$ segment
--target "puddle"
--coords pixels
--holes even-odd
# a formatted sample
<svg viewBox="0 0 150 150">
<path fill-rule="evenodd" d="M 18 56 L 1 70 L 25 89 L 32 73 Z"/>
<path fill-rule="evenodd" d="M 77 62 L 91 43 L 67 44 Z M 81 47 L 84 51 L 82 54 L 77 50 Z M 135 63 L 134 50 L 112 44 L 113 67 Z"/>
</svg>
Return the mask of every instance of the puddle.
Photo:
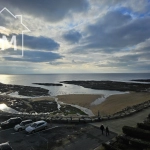
<svg viewBox="0 0 150 150">
<path fill-rule="evenodd" d="M 60 110 L 61 106 L 58 101 L 58 98 L 55 98 L 55 102 L 56 100 L 58 110 Z"/>
<path fill-rule="evenodd" d="M 4 104 L 0 104 L 0 110 L 4 112 L 15 114 L 18 114 L 19 112 L 9 107 L 5 104 L 3 103 Z"/>
<path fill-rule="evenodd" d="M 106 98 L 110 96 L 103 95 L 102 97 L 97 99 L 89 105 L 92 105 L 90 106 L 94 105 L 98 105 L 102 103 L 104 101 L 105 101 Z"/>
</svg>

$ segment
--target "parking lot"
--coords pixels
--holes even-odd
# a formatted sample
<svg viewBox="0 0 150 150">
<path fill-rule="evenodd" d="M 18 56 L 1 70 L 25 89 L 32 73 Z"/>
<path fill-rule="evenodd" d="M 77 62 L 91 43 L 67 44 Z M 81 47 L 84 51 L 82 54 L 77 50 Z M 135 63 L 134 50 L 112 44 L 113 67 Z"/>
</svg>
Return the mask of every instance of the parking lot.
<svg viewBox="0 0 150 150">
<path fill-rule="evenodd" d="M 76 149 L 80 150 L 84 149 L 89 150 L 94 149 L 102 143 L 112 139 L 112 138 L 116 136 L 116 134 L 111 132 L 110 136 L 106 137 L 106 136 L 101 134 L 101 131 L 97 128 L 85 123 L 83 124 L 60 124 L 48 123 L 48 127 L 44 130 L 39 131 L 32 134 L 28 134 L 24 131 L 16 132 L 13 128 L 5 129 L 1 129 L 0 127 L 0 143 L 9 142 L 13 150 L 48 150 L 52 149 L 57 150 L 76 150 Z M 11 117 L 0 117 L 0 122 L 2 122 L 10 118 Z"/>
<path fill-rule="evenodd" d="M 13 148 L 15 150 L 21 149 L 22 150 L 34 149 L 33 146 L 35 147 L 41 145 L 41 141 L 46 147 L 47 141 L 48 140 L 44 138 L 46 132 L 48 135 L 49 130 L 51 130 L 55 128 L 59 127 L 61 126 L 52 125 L 48 124 L 48 128 L 45 130 L 40 131 L 33 134 L 26 134 L 25 131 L 18 132 L 14 131 L 14 129 L 13 128 L 7 129 L 0 129 L 0 143 L 3 143 L 9 141 L 10 144 Z"/>
<path fill-rule="evenodd" d="M 47 129 L 42 131 L 36 132 L 33 134 L 26 134 L 25 131 L 17 132 L 15 132 L 13 128 L 4 130 L 0 129 L 0 143 L 7 142 L 8 140 L 10 144 L 14 150 L 47 150 L 51 149 L 66 150 L 72 150 L 79 149 L 77 150 L 88 149 L 93 149 L 100 145 L 101 143 L 110 140 L 117 134 L 111 133 L 109 137 L 104 136 L 106 135 L 101 135 L 101 133 L 99 129 L 91 126 L 89 125 L 63 125 L 49 124 Z"/>
</svg>

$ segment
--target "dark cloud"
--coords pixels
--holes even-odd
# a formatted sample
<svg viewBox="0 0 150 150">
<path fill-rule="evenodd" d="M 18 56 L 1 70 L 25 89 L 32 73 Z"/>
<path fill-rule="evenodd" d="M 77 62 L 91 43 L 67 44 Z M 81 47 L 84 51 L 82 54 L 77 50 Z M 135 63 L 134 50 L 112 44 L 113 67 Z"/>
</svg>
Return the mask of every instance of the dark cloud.
<svg viewBox="0 0 150 150">
<path fill-rule="evenodd" d="M 34 36 L 24 35 L 24 47 L 31 49 L 40 50 L 52 51 L 57 50 L 59 49 L 60 45 L 52 39 L 50 38 L 45 37 L 41 36 L 37 37 Z M 8 40 L 8 41 L 12 41 L 11 40 L 14 35 L 16 36 L 17 44 L 18 46 L 22 46 L 22 34 L 17 35 L 15 34 L 11 34 L 8 36 L 6 36 Z M 5 34 L 2 34 L 0 33 L 0 37 L 3 37 L 1 36 Z"/>
<path fill-rule="evenodd" d="M 34 36 L 24 35 L 24 46 L 28 48 L 35 49 L 51 51 L 54 50 L 58 50 L 60 46 L 58 43 L 53 40 L 53 39 L 41 36 L 37 37 Z M 18 39 L 21 39 L 22 35 L 20 35 L 19 34 Z M 21 45 L 21 41 L 17 41 L 19 42 L 17 43 Z"/>
<path fill-rule="evenodd" d="M 88 0 L 41 0 L 12 0 L 1 0 L 1 6 L 0 8 L 6 7 L 11 8 L 12 12 L 15 11 L 24 12 L 24 14 L 32 15 L 32 16 L 45 19 L 50 21 L 51 22 L 56 22 L 62 20 L 66 15 L 68 16 L 72 14 L 74 12 L 78 13 L 86 11 L 89 5 L 88 2 Z"/>
<path fill-rule="evenodd" d="M 137 0 L 130 1 L 128 0 L 112 0 L 110 3 L 110 0 L 42 0 L 44 1 L 36 0 L 23 0 L 25 1 L 17 0 L 1 0 L 1 4 L 0 9 L 6 7 L 15 14 L 23 14 L 25 24 L 29 21 L 25 19 L 31 19 L 36 18 L 37 27 L 33 28 L 38 30 L 38 35 L 43 31 L 52 30 L 54 29 L 47 25 L 46 29 L 39 25 L 48 21 L 54 23 L 66 19 L 65 22 L 55 24 L 56 28 L 54 30 L 58 29 L 67 29 L 68 26 L 73 27 L 77 24 L 76 30 L 72 30 L 64 33 L 62 36 L 64 40 L 68 42 L 68 46 L 63 47 L 64 45 L 62 42 L 61 48 L 64 49 L 70 47 L 69 43 L 74 48 L 69 51 L 72 55 L 68 57 L 65 50 L 66 60 L 62 60 L 63 56 L 58 53 L 54 53 L 54 51 L 59 50 L 61 46 L 54 39 L 43 36 L 38 37 L 26 35 L 24 37 L 24 46 L 30 50 L 24 52 L 24 58 L 3 58 L 4 62 L 9 61 L 14 61 L 12 64 L 23 62 L 40 63 L 55 65 L 73 65 L 90 64 L 101 67 L 107 68 L 114 67 L 118 69 L 123 69 L 131 71 L 142 70 L 150 70 L 150 61 L 149 63 L 150 54 L 149 50 L 150 28 L 149 4 L 143 0 L 136 2 Z M 22 50 L 15 51 L 9 49 L 0 53 L 11 55 L 20 55 Z M 9 17 L 0 18 L 1 26 L 5 24 L 11 25 Z M 87 17 L 87 22 L 85 17 L 82 21 L 83 14 L 78 14 L 79 18 L 75 18 L 72 14 L 85 12 L 89 10 Z M 68 18 L 70 18 L 73 17 L 73 23 L 68 23 Z M 52 34 L 57 37 L 62 35 L 54 32 Z M 82 26 L 78 26 L 78 22 L 84 22 Z M 80 53 L 84 54 L 84 57 L 77 57 Z M 11 34 L 7 39 L 11 40 Z M 21 41 L 17 40 L 17 41 L 21 46 Z M 90 19 L 92 14 L 94 20 Z M 21 33 L 19 32 L 10 32 L 13 33 Z M 105 11 L 107 13 L 102 16 Z M 21 35 L 17 36 L 21 39 Z M 65 28 L 65 23 L 68 25 Z M 81 30 L 77 31 L 78 27 Z M 59 53 L 62 53 L 61 49 Z M 122 55 L 119 58 L 118 55 Z"/>
<path fill-rule="evenodd" d="M 136 52 L 149 53 L 150 51 L 150 46 L 146 46 L 144 47 L 140 47 L 132 50 L 135 52 Z"/>
<path fill-rule="evenodd" d="M 118 57 L 113 57 L 112 59 L 116 62 L 121 63 L 125 63 L 129 65 L 130 65 L 138 63 L 143 62 L 143 59 L 145 61 L 149 61 L 150 55 L 150 51 L 149 53 L 145 53 L 131 54 L 126 55 Z"/>
<path fill-rule="evenodd" d="M 114 57 L 116 58 L 114 60 L 118 61 L 119 63 L 123 62 L 121 63 L 128 63 L 128 64 L 132 62 L 137 62 L 140 56 L 139 54 L 129 54 L 131 55 L 126 55 L 118 57 Z"/>
<path fill-rule="evenodd" d="M 119 51 L 123 48 L 136 45 L 137 44 L 144 41 L 149 38 L 150 38 L 150 17 L 140 18 L 134 19 L 129 15 L 125 15 L 123 14 L 119 11 L 113 11 L 109 12 L 101 18 L 94 24 L 87 27 L 85 32 L 89 34 L 88 35 L 84 40 L 84 46 L 80 46 L 74 49 L 73 50 L 74 53 L 78 53 L 93 52 L 98 52 L 102 51 L 108 53 L 115 51 Z"/>
<path fill-rule="evenodd" d="M 122 68 L 133 69 L 134 71 L 138 69 L 139 69 L 139 73 L 141 69 L 143 70 L 147 68 L 147 69 L 150 68 L 150 67 L 147 66 L 150 65 L 149 59 L 150 57 L 150 53 L 139 53 L 137 54 L 130 54 L 118 57 L 114 56 L 110 57 L 108 61 L 107 59 L 107 63 L 103 64 L 97 64 L 98 67 L 105 67 L 103 68 L 107 67 L 105 68 L 110 67 Z"/>
<path fill-rule="evenodd" d="M 19 61 L 34 62 L 46 62 L 53 61 L 59 59 L 60 59 L 64 56 L 59 55 L 61 54 L 50 52 L 34 51 L 24 51 L 24 57 L 20 58 L 9 57 L 5 57 L 4 59 L 10 61 Z M 17 52 L 14 52 L 13 55 L 17 54 Z M 12 52 L 10 55 L 11 57 Z"/>
<path fill-rule="evenodd" d="M 112 1 L 108 0 L 90 0 L 94 3 L 98 5 L 103 9 L 104 8 L 110 9 L 111 8 L 125 7 L 137 13 L 145 13 L 149 12 L 150 2 L 149 0 L 139 0 L 141 1 L 134 0 L 130 1 L 132 0 L 110 0 Z"/>
<path fill-rule="evenodd" d="M 78 31 L 72 30 L 68 32 L 63 35 L 63 38 L 67 41 L 72 44 L 76 43 L 80 42 L 79 41 L 82 37 L 82 36 Z"/>
</svg>

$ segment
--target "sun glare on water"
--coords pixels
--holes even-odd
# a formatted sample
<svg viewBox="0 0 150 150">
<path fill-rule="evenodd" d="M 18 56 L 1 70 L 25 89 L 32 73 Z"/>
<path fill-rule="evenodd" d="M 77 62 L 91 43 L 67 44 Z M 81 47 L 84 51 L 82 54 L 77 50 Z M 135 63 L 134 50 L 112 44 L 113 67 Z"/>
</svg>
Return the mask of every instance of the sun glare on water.
<svg viewBox="0 0 150 150">
<path fill-rule="evenodd" d="M 6 104 L 0 104 L 0 110 L 2 110 L 2 111 L 7 108 Z"/>
<path fill-rule="evenodd" d="M 9 84 L 10 83 L 10 79 L 9 75 L 0 75 L 0 82 L 5 84 Z"/>
<path fill-rule="evenodd" d="M 19 112 L 9 107 L 5 104 L 3 103 L 4 104 L 0 104 L 0 110 L 4 112 L 12 113 L 16 113 L 15 114 Z"/>
</svg>

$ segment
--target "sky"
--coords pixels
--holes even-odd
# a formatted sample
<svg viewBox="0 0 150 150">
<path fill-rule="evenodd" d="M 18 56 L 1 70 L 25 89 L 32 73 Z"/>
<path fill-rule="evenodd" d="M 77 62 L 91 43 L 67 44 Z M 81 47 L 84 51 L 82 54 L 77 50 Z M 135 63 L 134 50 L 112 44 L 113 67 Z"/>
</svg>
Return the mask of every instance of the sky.
<svg viewBox="0 0 150 150">
<path fill-rule="evenodd" d="M 0 10 L 6 8 L 14 15 L 22 15 L 22 25 L 21 22 L 21 17 L 19 16 L 15 18 L 5 10 L 0 13 L 0 74 L 38 74 L 61 73 L 146 73 L 150 73 L 150 0 L 102 0 L 31 0 L 0 0 Z M 17 44 L 17 50 L 14 50 L 13 44 L 9 43 L 14 35 L 16 36 Z M 22 53 L 22 30 L 23 32 L 24 42 L 23 57 L 20 57 Z M 8 42 L 2 39 L 3 35 L 7 36 Z M 2 50 L 2 43 L 5 43 L 5 50 Z M 30 32 L 26 32 L 29 28 Z"/>
</svg>

